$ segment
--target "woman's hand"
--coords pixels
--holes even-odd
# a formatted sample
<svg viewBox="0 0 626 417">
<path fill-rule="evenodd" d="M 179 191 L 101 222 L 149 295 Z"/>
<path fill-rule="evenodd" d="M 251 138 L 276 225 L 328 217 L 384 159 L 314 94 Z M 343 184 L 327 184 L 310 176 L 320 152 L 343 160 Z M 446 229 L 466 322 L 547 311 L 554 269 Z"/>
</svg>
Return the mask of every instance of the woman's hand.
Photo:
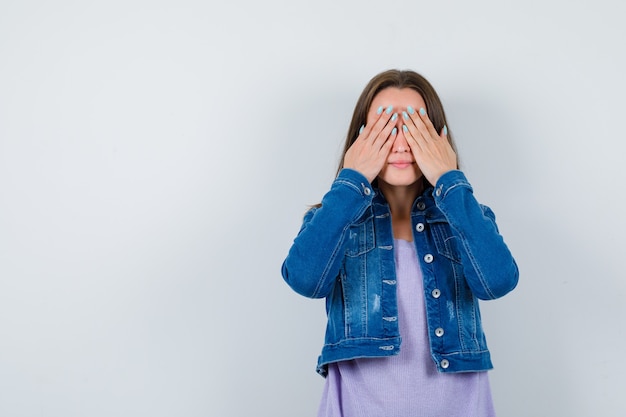
<svg viewBox="0 0 626 417">
<path fill-rule="evenodd" d="M 457 169 L 457 159 L 456 154 L 453 149 L 447 138 L 447 128 L 445 125 L 440 133 L 436 131 L 426 112 L 422 107 L 417 113 L 409 106 L 408 112 L 403 112 L 404 125 L 403 128 L 405 137 L 410 147 L 416 162 L 423 174 L 430 183 L 435 186 L 439 178 L 445 173 L 452 170 Z"/>
<path fill-rule="evenodd" d="M 364 175 L 370 183 L 377 177 L 386 162 L 391 149 L 397 134 L 397 128 L 394 127 L 398 116 L 396 112 L 392 114 L 393 106 L 388 106 L 384 112 L 382 106 L 377 110 L 378 118 L 373 124 L 362 127 L 357 138 L 344 155 L 343 167 L 353 169 Z"/>
</svg>

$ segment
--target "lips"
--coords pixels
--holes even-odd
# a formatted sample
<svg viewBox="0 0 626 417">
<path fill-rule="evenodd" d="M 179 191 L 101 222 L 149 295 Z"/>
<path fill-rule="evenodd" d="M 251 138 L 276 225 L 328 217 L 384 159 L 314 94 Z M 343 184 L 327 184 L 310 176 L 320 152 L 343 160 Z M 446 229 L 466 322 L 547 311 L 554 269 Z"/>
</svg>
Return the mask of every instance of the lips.
<svg viewBox="0 0 626 417">
<path fill-rule="evenodd" d="M 413 164 L 413 162 L 409 160 L 398 160 L 396 161 L 390 161 L 389 164 L 396 168 L 401 169 L 407 168 Z"/>
</svg>

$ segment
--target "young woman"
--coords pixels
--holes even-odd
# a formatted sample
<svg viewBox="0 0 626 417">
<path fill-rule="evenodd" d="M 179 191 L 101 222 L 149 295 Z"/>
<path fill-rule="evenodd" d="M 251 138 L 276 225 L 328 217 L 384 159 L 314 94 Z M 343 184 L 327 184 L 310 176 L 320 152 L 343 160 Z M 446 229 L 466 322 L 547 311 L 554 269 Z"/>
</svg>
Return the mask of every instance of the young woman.
<svg viewBox="0 0 626 417">
<path fill-rule="evenodd" d="M 320 204 L 307 211 L 302 226 L 282 266 L 282 277 L 297 292 L 311 298 L 325 298 L 328 321 L 324 345 L 318 361 L 317 371 L 327 379 L 318 415 L 337 417 L 494 416 L 487 372 L 492 366 L 481 323 L 478 301 L 498 298 L 512 290 L 518 282 L 518 267 L 497 229 L 493 212 L 476 201 L 469 183 L 458 167 L 458 160 L 440 99 L 428 81 L 413 71 L 389 70 L 374 77 L 365 88 L 357 102 L 346 140 L 344 154 L 335 180 Z"/>
</svg>

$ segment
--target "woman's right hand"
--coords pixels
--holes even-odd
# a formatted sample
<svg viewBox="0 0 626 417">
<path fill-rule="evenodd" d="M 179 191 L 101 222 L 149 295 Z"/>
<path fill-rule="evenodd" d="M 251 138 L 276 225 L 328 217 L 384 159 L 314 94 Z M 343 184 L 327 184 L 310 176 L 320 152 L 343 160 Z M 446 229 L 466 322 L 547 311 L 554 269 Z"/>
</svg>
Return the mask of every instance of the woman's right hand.
<svg viewBox="0 0 626 417">
<path fill-rule="evenodd" d="M 397 134 L 397 129 L 395 126 L 397 118 L 397 113 L 392 113 L 393 107 L 389 106 L 384 110 L 380 106 L 377 112 L 378 119 L 374 120 L 373 123 L 362 127 L 357 138 L 344 155 L 343 167 L 352 169 L 357 171 L 364 175 L 370 183 L 377 177 L 386 162 L 391 149 Z"/>
</svg>

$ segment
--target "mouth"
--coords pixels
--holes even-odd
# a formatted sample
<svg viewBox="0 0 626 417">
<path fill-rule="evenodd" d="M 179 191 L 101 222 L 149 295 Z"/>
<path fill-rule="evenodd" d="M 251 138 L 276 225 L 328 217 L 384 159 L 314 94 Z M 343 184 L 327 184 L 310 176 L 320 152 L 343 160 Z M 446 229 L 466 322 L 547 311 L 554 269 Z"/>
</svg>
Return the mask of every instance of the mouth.
<svg viewBox="0 0 626 417">
<path fill-rule="evenodd" d="M 388 164 L 398 169 L 404 169 L 409 167 L 413 165 L 414 164 L 410 161 L 394 161 L 396 162 L 391 162 Z"/>
</svg>

